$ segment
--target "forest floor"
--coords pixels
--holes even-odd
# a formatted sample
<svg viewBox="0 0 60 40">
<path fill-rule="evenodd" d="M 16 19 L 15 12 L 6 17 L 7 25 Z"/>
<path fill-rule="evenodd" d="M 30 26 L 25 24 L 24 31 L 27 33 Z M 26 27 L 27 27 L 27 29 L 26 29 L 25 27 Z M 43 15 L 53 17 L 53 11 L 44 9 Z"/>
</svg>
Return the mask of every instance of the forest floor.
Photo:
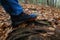
<svg viewBox="0 0 60 40">
<path fill-rule="evenodd" d="M 28 14 L 34 13 L 38 15 L 37 20 L 38 18 L 38 22 L 40 22 L 40 24 L 36 22 L 28 22 L 30 23 L 26 22 L 21 24 L 17 27 L 16 28 L 12 28 L 11 23 L 10 17 L 8 13 L 7 14 L 1 6 L 0 7 L 0 40 L 60 40 L 60 9 L 55 8 L 43 5 L 38 6 L 40 5 L 25 4 L 22 4 L 23 8 L 24 8 L 24 12 Z"/>
</svg>

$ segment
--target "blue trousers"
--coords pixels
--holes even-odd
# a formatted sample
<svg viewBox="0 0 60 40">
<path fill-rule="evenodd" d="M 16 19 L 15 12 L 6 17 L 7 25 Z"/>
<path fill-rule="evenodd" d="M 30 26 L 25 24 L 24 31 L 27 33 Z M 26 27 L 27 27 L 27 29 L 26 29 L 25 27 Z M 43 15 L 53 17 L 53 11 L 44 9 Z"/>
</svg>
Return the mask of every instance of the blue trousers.
<svg viewBox="0 0 60 40">
<path fill-rule="evenodd" d="M 18 2 L 18 0 L 0 0 L 1 5 L 2 5 L 6 12 L 7 12 L 11 15 L 17 15 L 21 14 L 22 11 L 23 13 L 23 8 L 22 7 Z"/>
</svg>

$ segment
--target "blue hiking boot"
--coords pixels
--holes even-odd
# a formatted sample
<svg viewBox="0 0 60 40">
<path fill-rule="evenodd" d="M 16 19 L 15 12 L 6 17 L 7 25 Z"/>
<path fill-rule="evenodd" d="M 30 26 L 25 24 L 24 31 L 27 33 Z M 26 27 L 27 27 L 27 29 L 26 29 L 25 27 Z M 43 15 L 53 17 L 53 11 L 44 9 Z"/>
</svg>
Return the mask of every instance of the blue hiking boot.
<svg viewBox="0 0 60 40">
<path fill-rule="evenodd" d="M 15 27 L 24 22 L 30 21 L 34 21 L 35 20 L 37 16 L 35 14 L 31 14 L 29 15 L 22 12 L 20 15 L 11 15 L 11 18 L 13 27 Z"/>
</svg>

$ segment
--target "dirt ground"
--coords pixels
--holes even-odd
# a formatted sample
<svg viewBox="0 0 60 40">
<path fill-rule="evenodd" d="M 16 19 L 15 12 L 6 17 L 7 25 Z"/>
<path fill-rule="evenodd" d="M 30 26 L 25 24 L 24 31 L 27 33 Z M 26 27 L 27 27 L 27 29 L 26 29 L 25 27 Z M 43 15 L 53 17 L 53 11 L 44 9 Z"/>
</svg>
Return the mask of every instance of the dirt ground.
<svg viewBox="0 0 60 40">
<path fill-rule="evenodd" d="M 9 14 L 5 12 L 3 8 L 0 6 L 0 40 L 60 40 L 60 9 L 55 8 L 43 5 L 38 6 L 40 5 L 25 4 L 22 4 L 23 8 L 24 8 L 24 12 L 28 14 L 34 13 L 38 15 L 37 19 L 38 21 L 39 23 L 40 21 L 40 24 L 36 22 L 26 22 L 21 24 L 17 27 L 16 28 L 12 28 L 11 24 L 11 20 Z"/>
</svg>

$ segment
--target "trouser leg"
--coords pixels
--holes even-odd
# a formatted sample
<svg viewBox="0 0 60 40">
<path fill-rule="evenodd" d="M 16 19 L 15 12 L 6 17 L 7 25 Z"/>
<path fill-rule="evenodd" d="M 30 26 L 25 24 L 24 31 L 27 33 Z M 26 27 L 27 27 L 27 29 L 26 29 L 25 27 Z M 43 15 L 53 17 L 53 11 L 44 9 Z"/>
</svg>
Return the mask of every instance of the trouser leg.
<svg viewBox="0 0 60 40">
<path fill-rule="evenodd" d="M 1 4 L 4 8 L 6 11 L 7 12 L 12 15 L 17 15 L 21 14 L 22 11 L 23 13 L 23 8 L 21 6 L 18 2 L 18 0 L 1 0 Z"/>
</svg>

